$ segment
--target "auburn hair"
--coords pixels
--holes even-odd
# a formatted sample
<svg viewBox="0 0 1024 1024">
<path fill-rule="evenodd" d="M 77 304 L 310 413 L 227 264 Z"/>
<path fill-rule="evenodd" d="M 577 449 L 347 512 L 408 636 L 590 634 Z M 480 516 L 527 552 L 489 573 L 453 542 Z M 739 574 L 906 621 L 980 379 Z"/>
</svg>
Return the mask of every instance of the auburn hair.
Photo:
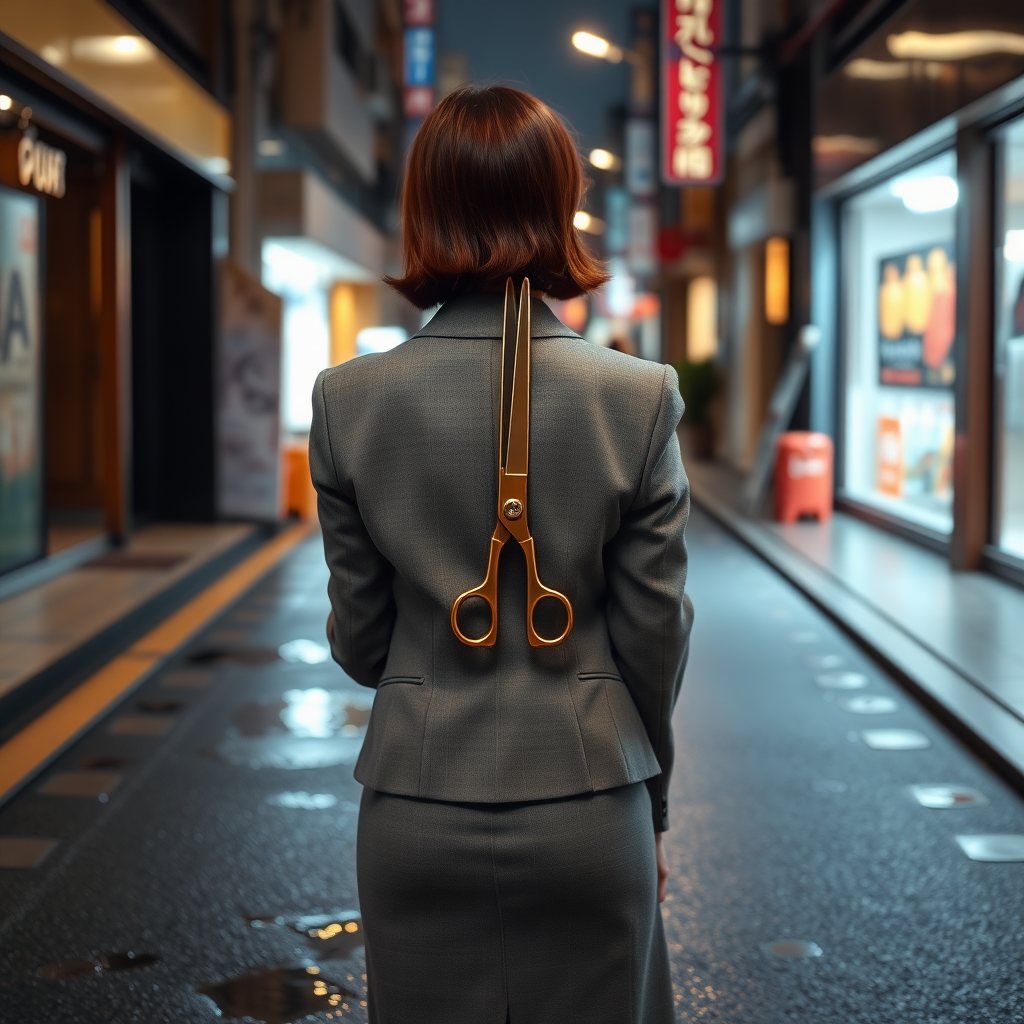
<svg viewBox="0 0 1024 1024">
<path fill-rule="evenodd" d="M 401 202 L 404 277 L 384 279 L 419 308 L 426 308 L 463 293 L 503 284 L 507 277 L 529 277 L 531 286 L 557 299 L 573 298 L 593 289 L 608 279 L 602 264 L 589 252 L 572 222 L 587 185 L 577 149 L 568 130 L 549 107 L 527 93 L 503 86 L 463 86 L 445 96 L 425 119 L 410 147 Z"/>
</svg>

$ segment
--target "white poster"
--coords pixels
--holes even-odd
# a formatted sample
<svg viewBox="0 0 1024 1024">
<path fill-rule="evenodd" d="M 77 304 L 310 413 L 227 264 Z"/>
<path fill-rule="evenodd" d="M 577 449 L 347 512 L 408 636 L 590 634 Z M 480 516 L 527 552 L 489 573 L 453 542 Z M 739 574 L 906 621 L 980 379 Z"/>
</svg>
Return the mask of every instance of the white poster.
<svg viewBox="0 0 1024 1024">
<path fill-rule="evenodd" d="M 272 521 L 281 517 L 280 401 L 281 397 L 281 339 L 282 301 L 262 286 L 257 279 L 226 259 L 221 274 L 218 394 L 218 513 L 224 517 Z"/>
<path fill-rule="evenodd" d="M 41 417 L 41 367 L 39 273 L 39 202 L 35 197 L 0 187 L 0 572 L 44 555 Z"/>
</svg>

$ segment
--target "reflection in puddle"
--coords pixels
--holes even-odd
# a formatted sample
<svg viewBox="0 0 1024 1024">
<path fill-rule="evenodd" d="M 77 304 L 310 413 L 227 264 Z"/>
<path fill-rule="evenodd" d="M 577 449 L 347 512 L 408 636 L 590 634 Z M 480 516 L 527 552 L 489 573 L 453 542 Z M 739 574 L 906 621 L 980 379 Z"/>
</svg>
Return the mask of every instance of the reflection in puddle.
<svg viewBox="0 0 1024 1024">
<path fill-rule="evenodd" d="M 320 969 L 316 967 L 303 967 L 270 969 L 202 987 L 201 992 L 213 1000 L 223 1015 L 230 1017 L 243 1017 L 271 1024 L 289 1024 L 311 1014 L 349 1009 L 348 999 L 358 1000 L 358 996 L 351 989 L 320 976 Z"/>
<path fill-rule="evenodd" d="M 766 950 L 773 955 L 781 957 L 797 959 L 814 958 L 823 956 L 823 950 L 817 943 L 803 940 L 781 940 L 766 946 Z"/>
<path fill-rule="evenodd" d="M 94 957 L 74 959 L 46 964 L 37 970 L 38 976 L 47 979 L 54 979 L 93 976 L 105 972 L 117 972 L 147 967 L 157 962 L 159 958 L 151 954 L 128 952 L 124 953 L 112 952 L 104 952 Z"/>
<path fill-rule="evenodd" d="M 915 799 L 924 807 L 935 809 L 948 809 L 987 804 L 987 799 L 977 790 L 962 786 L 936 785 L 912 785 L 910 790 Z"/>
<path fill-rule="evenodd" d="M 326 644 L 306 639 L 296 639 L 281 645 L 278 649 L 278 655 L 288 663 L 321 664 L 330 659 L 330 651 Z"/>
<path fill-rule="evenodd" d="M 269 797 L 267 801 L 271 805 L 289 808 L 312 810 L 320 810 L 332 808 L 337 804 L 337 797 L 332 794 L 300 792 L 284 792 L 275 794 Z"/>
<path fill-rule="evenodd" d="M 838 654 L 816 654 L 804 656 L 803 662 L 810 668 L 818 670 L 833 670 L 842 667 L 844 663 L 843 657 Z"/>
<path fill-rule="evenodd" d="M 232 725 L 227 737 L 216 747 L 216 755 L 228 763 L 241 766 L 293 769 L 324 767 L 354 763 L 358 756 L 369 719 L 373 696 L 371 691 L 331 690 L 316 688 L 286 690 L 281 700 L 266 704 L 250 702 L 239 707 L 232 717 Z"/>
<path fill-rule="evenodd" d="M 252 917 L 248 919 L 252 928 L 263 928 L 271 926 L 286 926 L 305 937 L 320 959 L 331 960 L 348 960 L 357 949 L 364 945 L 364 939 L 361 918 L 357 910 L 337 910 L 327 914 L 306 915 L 290 918 L 278 916 Z"/>
</svg>

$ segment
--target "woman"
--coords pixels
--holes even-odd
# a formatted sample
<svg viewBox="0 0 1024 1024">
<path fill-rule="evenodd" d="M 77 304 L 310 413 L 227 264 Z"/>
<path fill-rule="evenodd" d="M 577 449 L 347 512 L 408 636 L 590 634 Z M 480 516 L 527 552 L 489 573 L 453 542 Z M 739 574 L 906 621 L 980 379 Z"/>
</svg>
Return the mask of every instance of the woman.
<svg viewBox="0 0 1024 1024">
<path fill-rule="evenodd" d="M 526 567 L 520 546 L 508 543 L 500 563 L 498 641 L 491 647 L 469 647 L 452 632 L 453 601 L 483 579 L 495 517 L 503 293 L 507 277 L 560 300 L 583 294 L 606 279 L 571 225 L 582 195 L 581 164 L 568 131 L 545 105 L 516 89 L 462 88 L 442 100 L 420 129 L 411 147 L 403 196 L 405 276 L 388 282 L 421 308 L 444 304 L 426 327 L 401 347 L 325 370 L 314 387 L 310 456 L 330 576 L 328 634 L 335 659 L 355 681 L 378 690 L 355 777 L 364 785 L 357 850 L 360 901 L 366 936 L 370 1020 L 382 1024 L 535 1024 L 572 1021 L 653 1024 L 675 1020 L 661 913 L 667 871 L 662 845 L 673 751 L 670 721 L 686 658 L 692 608 L 684 592 L 689 495 L 674 431 L 683 409 L 672 369 L 608 351 L 580 340 L 534 297 L 528 491 L 531 527 L 541 579 L 570 599 L 575 623 L 563 644 L 537 648 L 526 642 Z M 469 609 L 463 630 L 472 638 L 487 632 L 491 616 Z"/>
</svg>

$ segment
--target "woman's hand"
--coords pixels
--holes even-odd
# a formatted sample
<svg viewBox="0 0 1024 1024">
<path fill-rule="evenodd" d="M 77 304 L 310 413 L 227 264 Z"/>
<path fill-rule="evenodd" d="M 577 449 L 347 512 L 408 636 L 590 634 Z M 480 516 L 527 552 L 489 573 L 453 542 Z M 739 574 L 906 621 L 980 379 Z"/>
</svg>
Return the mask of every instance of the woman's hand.
<svg viewBox="0 0 1024 1024">
<path fill-rule="evenodd" d="M 658 902 L 663 903 L 666 898 L 667 881 L 669 874 L 669 870 L 666 856 L 664 850 L 663 837 L 665 833 L 656 833 L 656 859 L 658 883 Z"/>
</svg>

